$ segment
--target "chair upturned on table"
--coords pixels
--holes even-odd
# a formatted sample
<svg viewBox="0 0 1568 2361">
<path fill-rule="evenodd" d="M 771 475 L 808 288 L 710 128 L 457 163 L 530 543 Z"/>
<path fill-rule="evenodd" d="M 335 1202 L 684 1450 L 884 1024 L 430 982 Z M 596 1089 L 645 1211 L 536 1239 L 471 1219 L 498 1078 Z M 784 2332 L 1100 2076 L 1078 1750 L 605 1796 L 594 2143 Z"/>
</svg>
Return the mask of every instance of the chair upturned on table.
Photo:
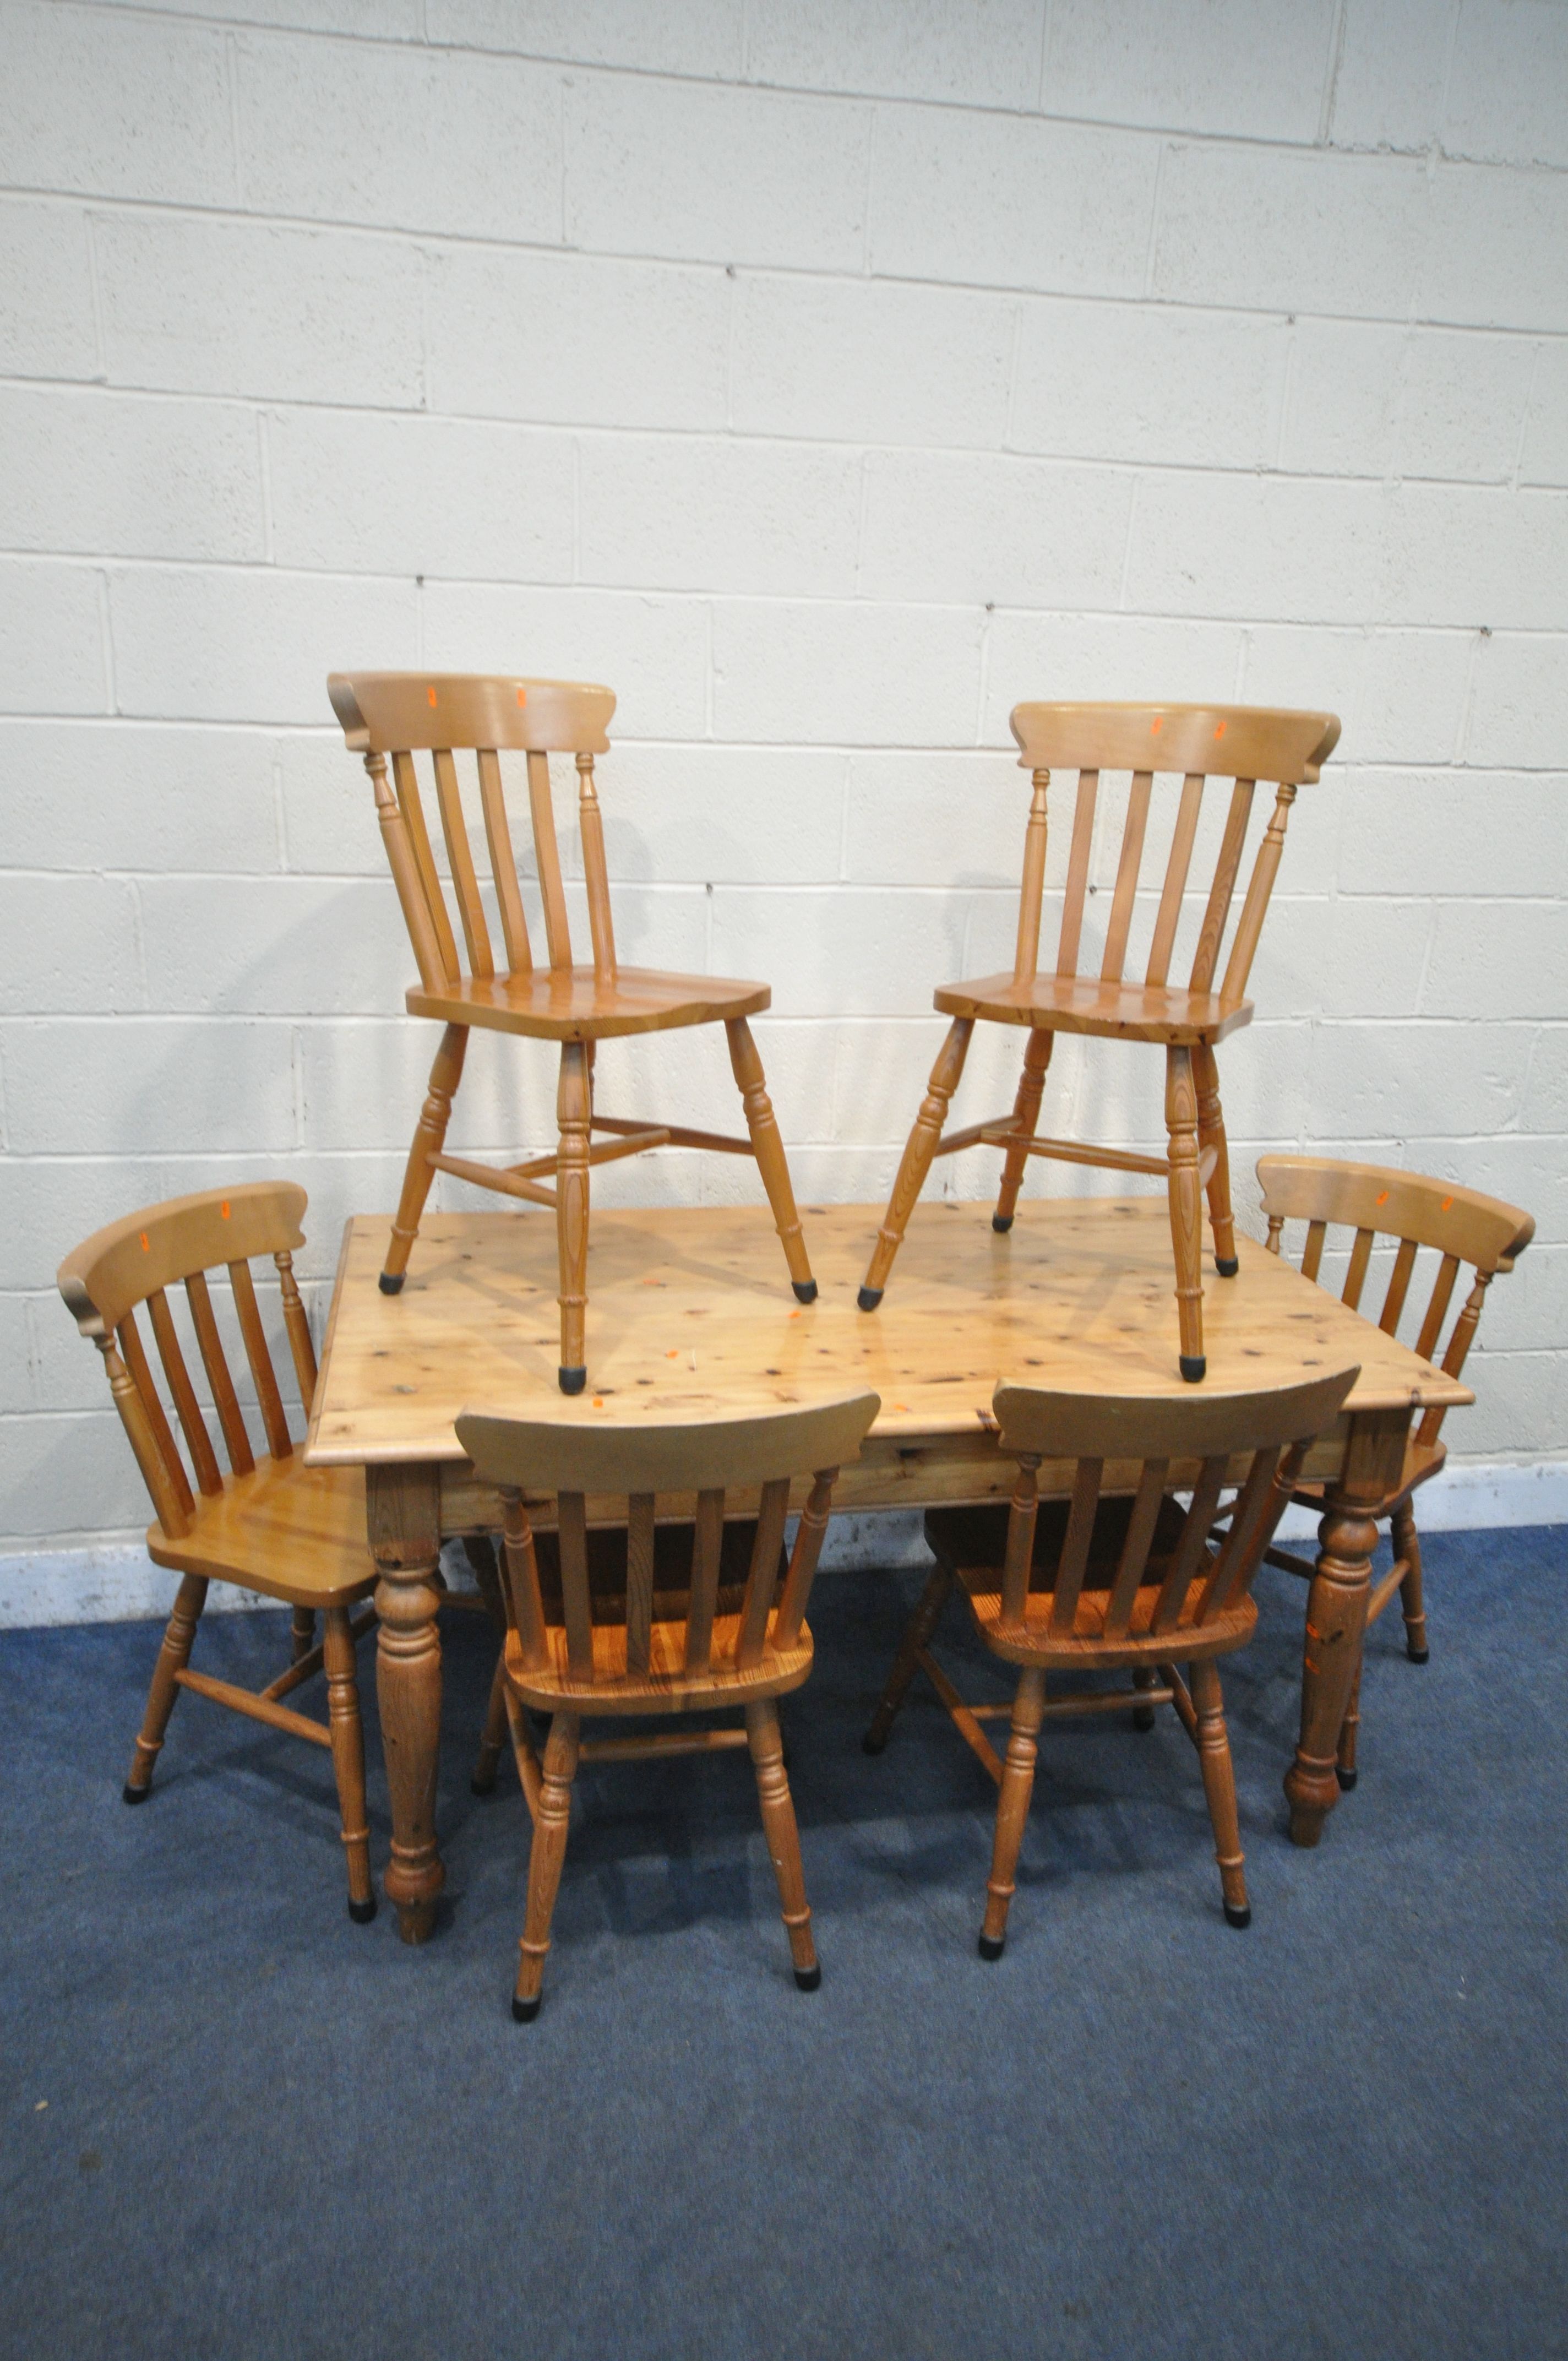
<svg viewBox="0 0 1568 2361">
<path fill-rule="evenodd" d="M 1397 1334 L 1421 1247 L 1436 1251 L 1437 1268 L 1414 1348 L 1454 1379 L 1462 1376 L 1493 1276 L 1509 1272 L 1534 1235 L 1534 1218 L 1513 1205 L 1444 1180 L 1357 1162 L 1272 1154 L 1257 1164 L 1269 1250 L 1280 1257 L 1286 1221 L 1307 1224 L 1300 1265 L 1304 1277 L 1318 1280 L 1330 1226 L 1345 1226 L 1354 1231 L 1341 1301 L 1358 1310 L 1377 1239 L 1384 1238 L 1397 1247 L 1376 1325 L 1385 1334 Z M 1388 1521 L 1394 1564 L 1370 1590 L 1365 1621 L 1368 1628 L 1399 1594 L 1409 1661 L 1423 1664 L 1429 1657 L 1420 1547 L 1412 1495 L 1444 1466 L 1447 1447 L 1439 1440 L 1447 1407 L 1440 1402 L 1412 1415 L 1401 1468 L 1390 1489 L 1363 1507 L 1371 1545 L 1378 1524 Z M 1336 1773 L 1342 1788 L 1356 1783 L 1361 1672 L 1358 1666 L 1339 1741 Z M 1294 1554 L 1270 1548 L 1267 1563 L 1310 1580 L 1315 1568 Z M 1443 1344 L 1443 1333 L 1461 1270 L 1468 1266 L 1473 1278 Z M 1324 1488 L 1320 1481 L 1297 1486 L 1296 1501 L 1321 1513 Z"/>
<path fill-rule="evenodd" d="M 651 1422 L 618 1429 L 465 1410 L 455 1426 L 480 1481 L 497 1487 L 504 1512 L 504 1556 L 510 1615 L 499 1678 L 521 1784 L 533 1822 L 526 1915 L 512 2014 L 521 2022 L 536 2016 L 567 1835 L 572 1784 L 579 1761 L 635 1758 L 749 1746 L 797 1985 L 809 1991 L 820 1983 L 795 1814 L 783 1759 L 776 1698 L 804 1685 L 812 1668 L 812 1637 L 804 1619 L 840 1463 L 854 1457 L 881 1405 L 872 1392 L 737 1419 Z M 582 1742 L 584 1717 L 686 1716 L 739 1708 L 742 1725 Z M 808 1475 L 811 1486 L 786 1566 L 783 1548 L 792 1480 Z M 588 1530 L 587 1498 L 609 1495 L 626 1503 L 624 1523 Z M 534 1533 L 524 1493 L 553 1496 L 556 1530 Z M 659 1525 L 659 1499 L 696 1494 L 694 1520 Z M 726 1492 L 760 1492 L 756 1515 L 725 1523 Z M 542 1765 L 528 1730 L 525 1708 L 551 1717 Z"/>
<path fill-rule="evenodd" d="M 192 1194 L 135 1213 L 91 1236 L 60 1264 L 57 1284 L 80 1329 L 103 1354 L 114 1400 L 156 1510 L 146 1542 L 152 1562 L 181 1576 L 124 1791 L 127 1804 L 147 1799 L 173 1707 L 182 1688 L 332 1752 L 353 1918 L 368 1922 L 377 1910 L 369 1864 L 363 1739 L 356 1668 L 356 1642 L 377 1621 L 373 1608 L 351 1621 L 350 1609 L 369 1598 L 378 1578 L 367 1539 L 363 1470 L 306 1466 L 295 1449 L 268 1345 L 249 1261 L 271 1257 L 302 1404 L 310 1414 L 318 1377 L 309 1327 L 291 1267 L 307 1201 L 303 1188 L 283 1181 L 258 1181 Z M 213 1579 L 264 1594 L 293 1608 L 293 1662 L 258 1694 L 190 1668 L 192 1642 Z M 208 1272 L 225 1274 L 269 1449 L 259 1459 L 253 1451 L 218 1325 Z M 225 1483 L 181 1344 L 168 1291 L 181 1282 L 231 1471 Z M 151 1371 L 135 1314 L 144 1304 L 191 1463 L 188 1476 Z M 325 1666 L 329 1720 L 323 1725 L 282 1700 Z"/>
<path fill-rule="evenodd" d="M 1014 972 L 938 987 L 934 1005 L 952 1020 L 907 1144 L 858 1300 L 863 1312 L 879 1306 L 909 1218 L 934 1159 L 981 1142 L 1003 1150 L 1004 1162 L 993 1227 L 1010 1230 L 1027 1159 L 1034 1155 L 1166 1180 L 1175 1268 L 1181 1377 L 1202 1379 L 1201 1193 L 1206 1187 L 1217 1270 L 1225 1279 L 1238 1270 L 1215 1046 L 1251 1019 L 1253 1005 L 1244 995 L 1283 849 L 1288 811 L 1299 785 L 1316 781 L 1340 734 L 1335 716 L 1261 708 L 1039 703 L 1016 706 L 1010 725 L 1033 779 Z M 1036 1136 L 1044 1083 L 1058 1031 L 1162 1046 L 1165 1055 L 1166 1159 Z M 1030 1028 L 1013 1114 L 942 1136 L 977 1019 Z M 1098 978 L 1078 973 L 1102 776 L 1107 772 L 1132 774 L 1126 815 Z M 1124 978 L 1156 774 L 1181 774 L 1182 782 L 1143 982 Z M 1047 836 L 1047 789 L 1054 766 L 1078 770 L 1077 798 L 1055 972 L 1037 972 Z M 1232 779 L 1232 791 L 1186 985 L 1169 983 L 1208 776 Z M 1214 982 L 1258 779 L 1277 784 L 1274 809 L 1262 836 L 1221 984 Z"/>
<path fill-rule="evenodd" d="M 331 675 L 327 688 L 350 751 L 360 753 L 372 781 L 382 835 L 421 978 L 405 1005 L 444 1026 L 411 1148 L 380 1284 L 387 1294 L 400 1290 L 435 1172 L 555 1212 L 560 1279 L 559 1389 L 572 1395 L 584 1389 L 590 1168 L 669 1144 L 753 1156 L 764 1185 L 795 1296 L 805 1304 L 817 1296 L 783 1145 L 748 1019 L 772 1002 L 767 983 L 624 967 L 617 957 L 593 758 L 607 751 L 615 696 L 605 686 L 510 676 L 364 673 Z M 722 1022 L 748 1126 L 747 1138 L 598 1115 L 594 1106 L 594 1055 L 599 1039 Z M 444 1153 L 445 1135 L 472 1027 L 560 1042 L 557 1150 L 502 1170 Z M 573 754 L 579 781 L 579 820 L 593 962 L 575 965 L 552 801 L 550 753 Z M 499 758 L 507 750 L 523 752 L 549 966 L 535 967 L 519 884 Z M 472 750 L 505 964 L 498 971 L 454 754 Z M 449 917 L 425 822 L 413 757 L 430 752 L 467 971 Z"/>
<path fill-rule="evenodd" d="M 992 1872 L 979 1949 L 984 1959 L 1001 1958 L 1044 1719 L 1122 1710 L 1151 1728 L 1155 1704 L 1169 1701 L 1199 1753 L 1229 1923 L 1250 1923 L 1230 1751 L 1215 1659 L 1246 1644 L 1256 1624 L 1250 1587 L 1314 1440 L 1333 1423 L 1360 1370 L 1350 1367 L 1289 1387 L 1167 1400 L 1001 1384 L 992 1399 L 1002 1453 L 1017 1460 L 1018 1478 L 1010 1507 L 930 1510 L 924 1530 L 938 1564 L 908 1628 L 863 1745 L 881 1753 L 916 1668 L 924 1670 L 950 1717 L 999 1788 Z M 966 1705 L 928 1647 L 955 1581 L 963 1590 L 979 1636 L 991 1653 L 1020 1669 L 1012 1708 Z M 1128 1671 L 1133 1687 L 1047 1697 L 1049 1675 Z M 1042 1505 L 1036 1485 L 1042 1462 L 1073 1462 L 1069 1499 Z M 1224 1488 L 1238 1484 L 1229 1533 L 1214 1547 L 1210 1532 Z M 995 1716 L 1011 1719 L 1005 1760 L 999 1759 L 980 1724 Z M 1119 1491 L 1130 1482 L 1131 1497 L 1102 1497 L 1113 1465 Z"/>
</svg>

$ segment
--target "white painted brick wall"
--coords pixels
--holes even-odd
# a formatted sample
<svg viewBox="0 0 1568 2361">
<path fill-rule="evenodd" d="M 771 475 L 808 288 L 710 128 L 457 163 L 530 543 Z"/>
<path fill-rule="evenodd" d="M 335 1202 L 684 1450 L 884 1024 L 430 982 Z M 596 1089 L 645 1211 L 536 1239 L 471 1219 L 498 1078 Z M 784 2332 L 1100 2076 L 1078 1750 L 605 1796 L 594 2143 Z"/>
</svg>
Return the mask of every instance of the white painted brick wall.
<svg viewBox="0 0 1568 2361">
<path fill-rule="evenodd" d="M 873 1199 L 885 1189 L 938 1038 L 931 985 L 1006 956 L 1026 796 L 1005 724 L 1021 696 L 1219 697 L 1332 706 L 1345 730 L 1323 785 L 1302 793 L 1256 979 L 1260 1020 L 1225 1060 L 1239 1193 L 1255 1222 L 1255 1154 L 1267 1145 L 1369 1154 L 1476 1182 L 1534 1210 L 1541 1245 L 1493 1295 L 1457 1455 L 1530 1463 L 1568 1456 L 1568 12 L 1555 0 L 0 0 L 0 1113 L 8 1184 L 0 1238 L 0 1552 L 123 1532 L 141 1515 L 134 1469 L 50 1279 L 63 1248 L 115 1213 L 176 1190 L 286 1170 L 312 1191 L 306 1289 L 320 1313 L 345 1215 L 392 1201 L 432 1041 L 398 1006 L 409 963 L 363 778 L 330 725 L 323 675 L 351 664 L 516 668 L 609 679 L 621 701 L 601 785 L 624 950 L 651 961 L 771 977 L 776 1003 L 758 1031 L 803 1196 Z M 479 1152 L 543 1143 L 554 1097 L 545 1053 L 477 1041 L 454 1138 Z M 1149 1061 L 1064 1041 L 1051 1074 L 1055 1125 L 1157 1142 L 1159 1081 Z M 723 1045 L 672 1036 L 603 1061 L 625 1104 L 731 1126 Z M 748 1167 L 674 1152 L 605 1174 L 604 1201 L 716 1202 L 756 1189 Z M 1015 1041 L 978 1041 L 962 1106 L 976 1115 L 1010 1096 Z M 994 1168 L 973 1155 L 945 1168 L 950 1187 L 980 1192 Z M 1034 1171 L 1029 1187 L 1103 1188 L 1095 1175 Z"/>
</svg>

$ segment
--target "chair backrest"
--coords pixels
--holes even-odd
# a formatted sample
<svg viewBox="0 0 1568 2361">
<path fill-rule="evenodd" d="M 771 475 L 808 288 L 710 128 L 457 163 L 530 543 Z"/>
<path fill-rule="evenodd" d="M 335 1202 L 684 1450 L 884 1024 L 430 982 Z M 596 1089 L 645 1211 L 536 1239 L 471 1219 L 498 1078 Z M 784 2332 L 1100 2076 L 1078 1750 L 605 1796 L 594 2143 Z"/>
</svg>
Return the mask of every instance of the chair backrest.
<svg viewBox="0 0 1568 2361">
<path fill-rule="evenodd" d="M 1156 774 L 1179 774 L 1182 783 L 1145 975 L 1149 986 L 1168 986 L 1201 812 L 1206 777 L 1232 780 L 1232 793 L 1193 953 L 1188 989 L 1208 994 L 1212 989 L 1258 778 L 1276 784 L 1275 807 L 1262 836 L 1218 996 L 1227 1005 L 1243 997 L 1281 856 L 1289 808 L 1299 785 L 1314 781 L 1339 738 L 1340 723 L 1332 714 L 1255 708 L 1043 703 L 1016 706 L 1010 724 L 1035 787 L 1026 837 L 1014 973 L 1023 983 L 1037 972 L 1047 829 L 1047 793 L 1052 768 L 1076 769 L 1079 777 L 1056 972 L 1060 979 L 1077 976 L 1101 779 L 1105 773 L 1131 773 L 1131 785 L 1099 977 L 1110 984 L 1123 982 Z"/>
<path fill-rule="evenodd" d="M 163 1530 L 172 1539 L 191 1532 L 195 1495 L 217 1496 L 225 1480 L 182 1350 L 168 1290 L 181 1282 L 231 1472 L 248 1476 L 257 1464 L 220 1332 L 207 1273 L 226 1271 L 235 1313 L 255 1390 L 267 1451 L 275 1462 L 289 1458 L 293 1448 L 249 1264 L 252 1257 L 270 1255 L 277 1270 L 282 1314 L 302 1403 L 309 1413 L 317 1378 L 310 1328 L 292 1268 L 292 1250 L 302 1244 L 306 1191 L 291 1182 L 258 1181 L 187 1195 L 133 1213 L 90 1236 L 60 1263 L 56 1282 L 82 1333 L 95 1343 L 104 1358 L 112 1393 Z M 191 1466 L 188 1475 L 148 1363 L 135 1312 L 145 1304 Z"/>
<path fill-rule="evenodd" d="M 653 1602 L 654 1534 L 659 1495 L 696 1495 L 689 1588 L 682 1597 L 681 1670 L 696 1675 L 756 1666 L 767 1647 L 788 1649 L 798 1637 L 826 1530 L 839 1466 L 855 1455 L 881 1405 L 875 1393 L 861 1393 L 808 1406 L 739 1419 L 610 1428 L 466 1410 L 455 1421 L 456 1434 L 482 1480 L 499 1487 L 504 1502 L 506 1558 L 524 1665 L 540 1670 L 549 1663 L 543 1602 L 523 1492 L 555 1496 L 568 1673 L 587 1686 L 621 1677 L 619 1646 L 596 1655 L 585 1502 L 589 1493 L 628 1500 L 624 1673 L 649 1675 Z M 757 1528 L 743 1600 L 725 1662 L 715 1664 L 715 1625 L 726 1491 L 761 1489 Z M 812 1477 L 773 1628 L 768 1631 L 793 1477 Z"/>
<path fill-rule="evenodd" d="M 552 752 L 575 754 L 579 781 L 579 823 L 596 973 L 612 976 L 617 964 L 593 756 L 609 750 L 608 727 L 617 701 L 609 687 L 525 677 L 398 673 L 329 675 L 328 692 L 350 751 L 361 753 L 371 779 L 383 838 L 422 984 L 431 993 L 457 983 L 464 968 L 478 982 L 497 975 L 496 959 L 477 873 L 454 752 L 475 752 L 481 816 L 504 949 L 504 973 L 527 974 L 533 965 L 502 780 L 500 752 L 518 749 L 525 753 L 529 805 L 551 969 L 569 969 L 573 959 L 547 760 Z M 414 760 L 418 750 L 430 752 L 462 940 L 460 950 L 431 848 Z M 395 794 L 386 779 L 389 754 Z"/>
<path fill-rule="evenodd" d="M 1438 1260 L 1432 1289 L 1415 1341 L 1415 1351 L 1431 1362 L 1442 1351 L 1442 1368 L 1453 1378 L 1461 1375 L 1478 1324 L 1486 1290 L 1497 1272 L 1508 1272 L 1534 1236 L 1534 1219 L 1515 1206 L 1447 1181 L 1358 1162 L 1271 1154 L 1257 1162 L 1270 1251 L 1280 1256 L 1285 1221 L 1298 1218 L 1307 1223 L 1300 1268 L 1308 1279 L 1318 1279 L 1330 1225 L 1345 1225 L 1354 1231 L 1342 1301 L 1358 1310 L 1377 1237 L 1398 1242 L 1377 1323 L 1386 1334 L 1397 1334 L 1420 1247 L 1435 1250 Z M 1472 1268 L 1474 1282 L 1443 1343 L 1443 1331 L 1461 1266 Z M 1434 1406 L 1421 1418 L 1416 1439 L 1427 1446 L 1436 1441 L 1446 1411 Z"/>
<path fill-rule="evenodd" d="M 1155 1634 L 1174 1631 L 1195 1578 L 1204 1577 L 1194 1621 L 1200 1629 L 1244 1598 L 1288 1502 L 1310 1443 L 1332 1423 L 1360 1372 L 1352 1367 L 1288 1387 L 1229 1394 L 1210 1389 L 1177 1399 L 1063 1392 L 1003 1383 L 992 1397 L 1003 1450 L 1018 1458 L 1019 1475 L 1010 1509 L 1003 1580 L 1003 1622 L 1022 1627 L 1026 1621 L 1041 1459 L 1075 1462 L 1069 1523 L 1053 1582 L 1047 1628 L 1052 1635 L 1070 1635 L 1077 1622 L 1107 1462 L 1136 1465 L 1139 1477 L 1117 1567 L 1106 1591 L 1099 1631 L 1107 1642 L 1125 1638 L 1139 1587 L 1150 1576 L 1151 1550 L 1163 1503 L 1178 1490 L 1192 1494 L 1179 1535 L 1156 1570 L 1160 1585 L 1149 1628 Z M 1240 1487 L 1228 1532 L 1216 1549 L 1210 1540 L 1222 1494 L 1231 1482 Z"/>
</svg>

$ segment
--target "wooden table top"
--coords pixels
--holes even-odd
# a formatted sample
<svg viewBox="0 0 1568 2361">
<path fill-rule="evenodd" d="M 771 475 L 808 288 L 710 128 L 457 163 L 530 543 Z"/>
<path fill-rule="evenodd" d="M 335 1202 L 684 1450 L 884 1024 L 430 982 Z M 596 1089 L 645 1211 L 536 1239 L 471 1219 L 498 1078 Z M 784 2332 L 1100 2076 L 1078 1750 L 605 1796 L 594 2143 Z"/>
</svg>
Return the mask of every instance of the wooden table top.
<svg viewBox="0 0 1568 2361">
<path fill-rule="evenodd" d="M 1181 1392 L 1168 1223 L 1164 1196 L 1026 1201 L 1007 1236 L 992 1231 L 990 1202 L 917 1204 L 879 1312 L 862 1315 L 855 1299 L 882 1206 L 803 1207 L 802 1224 L 821 1294 L 811 1307 L 796 1306 L 766 1208 L 595 1209 L 589 1246 L 587 1340 L 590 1390 L 573 1401 L 559 1395 L 556 1231 L 549 1215 L 508 1211 L 429 1216 L 414 1246 L 404 1291 L 389 1299 L 378 1288 L 390 1219 L 359 1215 L 348 1223 L 304 1458 L 313 1466 L 463 1461 L 452 1422 L 469 1404 L 609 1423 L 652 1416 L 731 1415 L 868 1384 L 883 1397 L 872 1440 L 973 1436 L 991 1428 L 990 1401 L 999 1377 L 1064 1388 L 1091 1384 L 1158 1397 Z M 1247 1238 L 1234 1281 L 1205 1273 L 1204 1320 L 1209 1389 L 1248 1389 L 1357 1361 L 1363 1370 L 1346 1411 L 1470 1403 L 1473 1394 Z"/>
</svg>

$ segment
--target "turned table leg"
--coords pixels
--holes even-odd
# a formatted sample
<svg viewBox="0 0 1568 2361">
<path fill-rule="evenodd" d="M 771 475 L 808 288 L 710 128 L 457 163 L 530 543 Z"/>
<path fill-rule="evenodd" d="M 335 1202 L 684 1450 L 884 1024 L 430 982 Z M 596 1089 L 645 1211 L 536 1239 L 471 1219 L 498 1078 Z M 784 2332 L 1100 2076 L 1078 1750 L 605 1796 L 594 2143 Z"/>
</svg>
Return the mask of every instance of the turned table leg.
<svg viewBox="0 0 1568 2361">
<path fill-rule="evenodd" d="M 1299 1847 L 1315 1847 L 1341 1791 L 1336 1771 L 1340 1735 L 1359 1669 L 1377 1525 L 1369 1510 L 1397 1483 L 1409 1416 L 1408 1406 L 1395 1411 L 1370 1412 L 1353 1417 L 1343 1474 L 1328 1487 L 1320 1531 L 1320 1552 L 1309 1595 L 1304 1642 L 1300 1732 L 1296 1756 L 1283 1784 L 1290 1807 L 1290 1838 Z"/>
<path fill-rule="evenodd" d="M 435 1469 L 427 1466 L 367 1468 L 367 1495 L 370 1542 L 380 1576 L 375 1600 L 379 1621 L 377 1666 L 378 1698 L 392 1821 L 390 1857 L 384 1880 L 386 1894 L 396 1908 L 400 1936 L 408 1943 L 424 1942 L 433 1930 L 436 1900 L 445 1882 L 434 1828 L 442 1686 L 441 1651 L 437 1622 L 439 1602 L 439 1486 Z"/>
</svg>

